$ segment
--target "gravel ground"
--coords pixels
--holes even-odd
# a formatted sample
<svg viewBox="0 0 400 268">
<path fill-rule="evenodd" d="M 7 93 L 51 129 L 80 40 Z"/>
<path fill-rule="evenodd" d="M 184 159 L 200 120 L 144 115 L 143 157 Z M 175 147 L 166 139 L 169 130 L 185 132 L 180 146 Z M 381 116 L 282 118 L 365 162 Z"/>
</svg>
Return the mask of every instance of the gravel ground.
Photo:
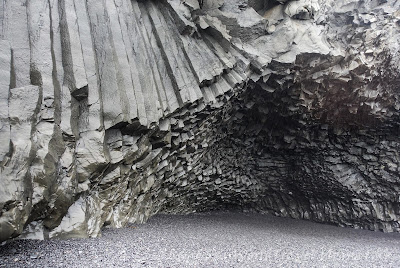
<svg viewBox="0 0 400 268">
<path fill-rule="evenodd" d="M 400 267 L 400 234 L 389 234 L 324 225 L 310 222 L 250 213 L 215 212 L 183 216 L 159 215 L 150 219 L 147 224 L 135 225 L 120 229 L 104 229 L 102 238 L 40 241 L 34 240 L 15 240 L 0 247 L 0 267 Z"/>
</svg>

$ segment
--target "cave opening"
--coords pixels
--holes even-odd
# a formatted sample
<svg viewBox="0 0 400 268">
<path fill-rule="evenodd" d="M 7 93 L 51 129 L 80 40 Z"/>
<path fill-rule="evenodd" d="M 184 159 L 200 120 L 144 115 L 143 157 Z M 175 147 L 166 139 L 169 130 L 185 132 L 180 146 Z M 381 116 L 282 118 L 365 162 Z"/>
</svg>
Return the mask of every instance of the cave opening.
<svg viewBox="0 0 400 268">
<path fill-rule="evenodd" d="M 328 4 L 316 1 L 257 0 L 235 1 L 155 1 L 110 1 L 97 6 L 76 0 L 74 8 L 63 1 L 48 1 L 38 9 L 35 5 L 21 5 L 14 1 L 3 1 L 7 15 L 0 18 L 4 25 L 15 25 L 19 32 L 15 37 L 8 29 L 3 34 L 2 71 L 6 96 L 2 101 L 6 111 L 0 115 L 4 133 L 0 150 L 2 186 L 0 190 L 0 242 L 20 235 L 42 239 L 74 236 L 97 237 L 102 226 L 122 227 L 130 223 L 142 223 L 157 213 L 183 213 L 221 209 L 248 210 L 372 230 L 399 231 L 400 214 L 399 99 L 398 39 L 398 4 L 381 6 L 381 1 L 361 1 L 359 5 L 351 6 L 335 1 Z"/>
<path fill-rule="evenodd" d="M 371 187 L 374 183 L 367 179 L 372 175 L 379 181 L 390 175 L 383 170 L 367 169 L 376 159 L 366 157 L 367 152 L 380 150 L 386 143 L 385 139 L 377 139 L 378 135 L 367 135 L 363 129 L 345 128 L 332 122 L 322 121 L 327 118 L 314 118 L 305 108 L 299 98 L 291 97 L 297 94 L 295 85 L 284 90 L 277 88 L 272 78 L 270 82 L 249 83 L 245 91 L 233 99 L 218 113 L 216 123 L 210 131 L 209 136 L 213 138 L 194 168 L 202 171 L 200 175 L 193 175 L 190 188 L 184 187 L 175 188 L 177 196 L 168 200 L 162 212 L 171 213 L 220 210 L 235 210 L 252 211 L 338 225 L 375 230 L 398 230 L 399 226 L 395 222 L 390 220 L 390 211 L 397 210 L 395 193 L 384 192 L 383 187 Z M 376 208 L 388 211 L 380 218 L 376 219 Z M 369 133 L 387 131 L 379 128 L 369 129 Z"/>
</svg>

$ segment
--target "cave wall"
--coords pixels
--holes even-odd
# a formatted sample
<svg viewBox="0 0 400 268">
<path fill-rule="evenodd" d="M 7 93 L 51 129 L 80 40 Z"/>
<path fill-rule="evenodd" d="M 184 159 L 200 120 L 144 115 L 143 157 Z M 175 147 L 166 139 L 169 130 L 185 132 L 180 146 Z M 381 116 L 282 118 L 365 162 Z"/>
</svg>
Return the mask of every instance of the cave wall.
<svg viewBox="0 0 400 268">
<path fill-rule="evenodd" d="M 186 213 L 216 209 L 244 209 L 370 230 L 399 231 L 400 203 L 399 153 L 400 18 L 398 1 L 277 1 L 257 13 L 252 7 L 256 1 L 177 1 L 14 0 L 0 2 L 0 242 L 13 237 L 34 238 L 93 237 L 99 235 L 103 226 L 121 227 L 130 222 L 143 222 L 156 213 Z"/>
</svg>

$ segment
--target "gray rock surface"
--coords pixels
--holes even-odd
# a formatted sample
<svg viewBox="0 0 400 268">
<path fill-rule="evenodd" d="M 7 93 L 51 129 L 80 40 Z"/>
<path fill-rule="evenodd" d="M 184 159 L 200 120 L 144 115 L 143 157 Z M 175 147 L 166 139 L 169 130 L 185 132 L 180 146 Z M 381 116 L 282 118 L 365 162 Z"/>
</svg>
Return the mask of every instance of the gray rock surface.
<svg viewBox="0 0 400 268">
<path fill-rule="evenodd" d="M 288 1 L 208 1 L 50 0 L 10 0 L 0 2 L 0 241 L 15 237 L 43 239 L 98 236 L 103 226 L 122 227 L 129 223 L 141 223 L 157 213 L 186 213 L 228 208 L 239 208 L 357 228 L 400 232 L 399 90 L 400 80 L 400 1 L 310 0 Z"/>
</svg>

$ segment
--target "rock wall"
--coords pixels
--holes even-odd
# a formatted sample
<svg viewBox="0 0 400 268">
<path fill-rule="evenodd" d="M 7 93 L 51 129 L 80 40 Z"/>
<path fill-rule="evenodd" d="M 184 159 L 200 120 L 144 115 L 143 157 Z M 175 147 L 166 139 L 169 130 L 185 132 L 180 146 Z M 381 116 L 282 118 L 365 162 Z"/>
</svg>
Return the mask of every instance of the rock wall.
<svg viewBox="0 0 400 268">
<path fill-rule="evenodd" d="M 158 1 L 102 0 L 3 0 L 0 6 L 0 242 L 13 237 L 32 238 L 95 237 L 103 226 L 121 227 L 130 222 L 143 222 L 158 212 L 174 213 L 237 208 L 372 230 L 400 231 L 399 127 L 400 53 L 400 2 L 393 0 L 329 0 L 269 1 L 178 0 Z"/>
</svg>

